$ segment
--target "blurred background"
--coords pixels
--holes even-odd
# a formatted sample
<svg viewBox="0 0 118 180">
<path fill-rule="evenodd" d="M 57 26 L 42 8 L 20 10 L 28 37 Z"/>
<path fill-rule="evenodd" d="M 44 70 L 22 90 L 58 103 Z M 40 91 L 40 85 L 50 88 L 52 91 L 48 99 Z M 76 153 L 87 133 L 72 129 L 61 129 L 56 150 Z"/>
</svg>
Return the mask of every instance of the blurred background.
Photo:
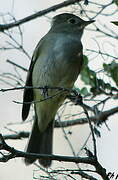
<svg viewBox="0 0 118 180">
<path fill-rule="evenodd" d="M 108 69 L 106 64 L 110 64 L 114 60 L 118 59 L 118 54 L 117 50 L 118 46 L 118 27 L 111 23 L 111 21 L 117 21 L 118 14 L 117 7 L 117 3 L 107 0 L 103 0 L 101 5 L 98 0 L 94 1 L 90 1 L 86 6 L 83 1 L 77 4 L 62 8 L 56 11 L 51 12 L 43 16 L 30 21 L 18 27 L 0 33 L 0 89 L 20 86 L 24 85 L 26 78 L 26 72 L 22 68 L 28 69 L 34 49 L 39 41 L 49 30 L 52 17 L 60 13 L 66 12 L 73 13 L 81 17 L 82 19 L 87 20 L 91 18 L 96 20 L 96 22 L 85 29 L 82 41 L 84 49 L 84 54 L 88 57 L 89 63 L 89 67 L 92 71 L 97 72 L 97 78 L 101 79 L 110 84 L 112 87 L 117 88 L 117 80 L 114 80 L 107 75 L 108 71 L 103 68 L 104 63 Z M 0 130 L 3 135 L 13 134 L 22 131 L 29 131 L 32 123 L 33 108 L 27 121 L 23 123 L 21 118 L 22 98 L 23 90 L 18 90 L 16 91 L 12 91 L 0 92 Z M 66 128 L 55 128 L 54 137 L 54 154 L 67 155 L 85 155 L 83 148 L 85 145 L 93 151 L 93 146 L 91 136 L 89 139 L 90 131 L 89 126 L 87 123 L 83 125 L 70 126 Z M 97 129 L 100 133 L 101 138 L 96 136 L 98 157 L 101 164 L 106 168 L 107 172 L 114 172 L 116 176 L 118 173 L 118 158 L 117 154 L 118 150 L 117 133 L 118 135 L 117 126 L 118 114 L 116 112 L 108 118 L 107 122 L 100 125 Z M 48 1 L 34 0 L 2 0 L 0 8 L 0 24 L 6 24 L 23 18 L 41 10 L 62 2 L 59 0 Z M 0 163 L 0 179 L 5 180 L 9 179 L 16 180 L 47 179 L 39 175 L 46 174 L 35 165 L 33 165 L 26 167 L 21 158 L 16 158 L 4 163 Z M 75 106 L 71 103 L 61 107 L 59 116 L 63 120 L 69 120 L 81 118 L 85 116 L 81 107 Z M 107 97 L 109 97 L 109 89 L 104 89 L 107 94 L 102 93 L 96 97 L 92 96 L 89 100 L 84 102 L 89 106 L 93 106 Z M 90 91 L 91 84 L 88 84 L 79 77 L 75 85 L 84 94 L 87 98 Z M 22 138 L 19 140 L 7 140 L 6 142 L 11 146 L 19 150 L 24 150 L 28 140 Z M 109 100 L 101 105 L 99 110 L 104 111 L 117 106 L 117 99 L 110 98 Z M 52 166 L 52 170 L 56 168 L 76 168 L 77 166 L 72 163 L 57 162 L 55 161 Z M 23 68 L 15 67 L 12 62 L 22 67 Z M 63 175 L 63 178 L 57 177 L 57 179 L 66 179 Z M 78 175 L 75 179 L 79 179 Z M 91 111 L 89 116 L 92 116 Z M 69 176 L 67 179 L 71 179 Z"/>
</svg>

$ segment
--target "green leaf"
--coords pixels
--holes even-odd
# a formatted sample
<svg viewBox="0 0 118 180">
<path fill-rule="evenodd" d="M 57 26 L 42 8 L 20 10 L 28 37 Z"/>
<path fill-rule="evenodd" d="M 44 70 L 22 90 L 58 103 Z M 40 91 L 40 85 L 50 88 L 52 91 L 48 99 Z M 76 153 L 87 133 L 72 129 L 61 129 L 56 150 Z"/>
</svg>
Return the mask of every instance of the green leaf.
<svg viewBox="0 0 118 180">
<path fill-rule="evenodd" d="M 87 88 L 88 87 L 82 87 L 84 88 L 80 89 L 79 88 L 74 86 L 74 88 L 72 89 L 77 90 L 75 91 L 82 95 L 86 96 L 86 95 L 90 94 Z"/>
<path fill-rule="evenodd" d="M 84 67 L 86 64 L 87 66 L 89 61 L 87 56 L 83 55 L 84 63 Z"/>
<path fill-rule="evenodd" d="M 117 63 L 113 60 L 110 64 L 106 64 L 104 63 L 103 65 L 104 69 L 113 80 L 116 84 L 118 87 L 118 63 Z"/>
<path fill-rule="evenodd" d="M 116 25 L 117 27 L 118 25 L 118 21 L 112 21 L 114 22 L 110 22 Z"/>
<path fill-rule="evenodd" d="M 99 95 L 103 93 L 103 89 L 105 92 L 106 90 L 113 91 L 117 91 L 117 88 L 116 88 L 112 86 L 110 86 L 112 85 L 103 81 L 105 80 L 99 79 L 97 77 L 96 72 L 95 72 L 89 68 L 88 64 L 88 60 L 87 56 L 84 56 L 84 63 L 82 71 L 81 70 L 80 77 L 81 79 L 87 86 L 81 89 L 80 92 L 80 93 L 84 95 L 89 95 L 90 93 L 88 92 L 91 92 L 94 96 Z M 113 60 L 111 64 L 106 64 L 104 63 L 103 65 L 104 69 L 113 80 L 115 81 L 116 85 L 118 85 L 118 64 L 114 61 Z M 91 87 L 87 88 L 88 84 Z"/>
<path fill-rule="evenodd" d="M 81 90 L 77 87 L 75 86 L 72 88 L 77 91 L 79 94 Z"/>
<path fill-rule="evenodd" d="M 83 87 L 80 92 L 80 94 L 83 94 L 85 96 L 91 93 L 88 92 L 88 89 L 85 87 Z"/>
<path fill-rule="evenodd" d="M 118 7 L 118 0 L 113 0 L 113 4 L 114 2 Z"/>
<path fill-rule="evenodd" d="M 81 76 L 81 80 L 87 85 L 93 86 L 92 87 L 96 85 L 96 73 L 94 71 L 90 70 L 90 69 L 88 65 L 88 60 L 87 56 L 84 56 L 84 63 L 83 68 L 80 74 Z"/>
<path fill-rule="evenodd" d="M 93 128 L 95 135 L 96 133 L 96 136 L 100 138 L 101 136 L 101 134 L 99 130 L 97 129 L 99 128 L 94 127 L 94 130 Z"/>
</svg>

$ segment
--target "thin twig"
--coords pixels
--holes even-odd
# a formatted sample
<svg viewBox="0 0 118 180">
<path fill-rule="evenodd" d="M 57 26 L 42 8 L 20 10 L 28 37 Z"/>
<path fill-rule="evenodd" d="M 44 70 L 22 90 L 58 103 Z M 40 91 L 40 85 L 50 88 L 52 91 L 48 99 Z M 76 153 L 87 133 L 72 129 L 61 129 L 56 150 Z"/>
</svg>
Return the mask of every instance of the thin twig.
<svg viewBox="0 0 118 180">
<path fill-rule="evenodd" d="M 93 126 L 91 122 L 91 120 L 86 109 L 86 108 L 83 107 L 85 113 L 89 123 L 89 125 L 91 132 L 93 141 L 94 155 L 97 159 L 97 152 L 96 141 L 94 133 Z"/>
<path fill-rule="evenodd" d="M 101 54 L 105 56 L 117 59 L 118 57 L 113 56 L 110 54 L 105 53 L 100 51 L 101 50 L 97 51 L 92 49 L 86 49 L 87 51 L 92 52 L 99 54 Z"/>
<path fill-rule="evenodd" d="M 103 179 L 108 180 L 109 180 L 108 175 L 106 173 L 106 169 L 102 167 L 98 161 L 97 161 L 96 157 L 81 157 L 65 156 L 56 155 L 40 154 L 32 153 L 28 153 L 21 151 L 17 150 L 14 148 L 9 146 L 5 141 L 2 135 L 0 133 L 0 150 L 4 150 L 8 152 L 8 154 L 5 153 L 5 154 L 1 152 L 0 162 L 6 162 L 10 160 L 11 159 L 20 157 L 31 158 L 41 159 L 52 160 L 68 162 L 80 163 L 89 164 L 95 167 L 96 169 L 96 173 L 98 173 Z"/>
<path fill-rule="evenodd" d="M 5 61 L 7 62 L 21 69 L 22 69 L 22 70 L 27 72 L 28 70 L 22 66 L 19 65 L 12 61 L 8 59 Z"/>
<path fill-rule="evenodd" d="M 31 15 L 24 18 L 20 20 L 16 21 L 12 23 L 6 24 L 0 24 L 0 31 L 8 30 L 9 29 L 20 25 L 32 20 L 42 16 L 52 11 L 56 11 L 56 10 L 70 5 L 73 4 L 80 2 L 82 0 L 67 0 L 63 2 L 48 8 L 43 10 Z"/>
</svg>

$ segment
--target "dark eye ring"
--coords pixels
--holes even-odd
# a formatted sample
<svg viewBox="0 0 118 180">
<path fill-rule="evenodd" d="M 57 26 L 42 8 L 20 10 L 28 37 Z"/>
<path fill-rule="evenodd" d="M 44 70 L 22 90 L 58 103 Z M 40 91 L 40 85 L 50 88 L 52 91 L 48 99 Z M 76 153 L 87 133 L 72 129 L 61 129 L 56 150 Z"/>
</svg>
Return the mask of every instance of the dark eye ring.
<svg viewBox="0 0 118 180">
<path fill-rule="evenodd" d="M 71 18 L 67 21 L 72 24 L 77 24 L 77 22 L 75 18 Z"/>
</svg>

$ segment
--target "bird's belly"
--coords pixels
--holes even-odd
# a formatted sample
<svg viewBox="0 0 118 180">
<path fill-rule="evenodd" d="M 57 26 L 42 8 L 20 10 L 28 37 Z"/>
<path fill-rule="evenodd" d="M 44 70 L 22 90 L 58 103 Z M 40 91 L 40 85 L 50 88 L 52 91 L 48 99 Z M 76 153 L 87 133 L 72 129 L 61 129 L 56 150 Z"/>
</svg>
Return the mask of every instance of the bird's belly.
<svg viewBox="0 0 118 180">
<path fill-rule="evenodd" d="M 72 47 L 67 46 L 68 50 L 69 51 L 65 51 L 63 48 L 63 44 L 61 44 L 61 48 L 59 48 L 53 49 L 44 53 L 40 54 L 40 56 L 37 60 L 34 66 L 32 79 L 33 87 L 42 87 L 42 91 L 41 89 L 35 89 L 33 90 L 34 96 L 35 107 L 38 118 L 39 127 L 43 130 L 47 127 L 48 123 L 54 119 L 56 113 L 59 108 L 66 98 L 67 92 L 63 91 L 59 89 L 49 89 L 48 88 L 52 87 L 53 88 L 55 87 L 72 88 L 77 78 L 81 68 L 81 60 L 79 56 L 77 55 L 78 51 L 75 47 L 74 50 L 68 49 Z M 47 89 L 47 92 L 45 94 L 45 88 L 43 92 L 43 89 L 46 85 Z M 40 101 L 40 100 L 45 100 L 41 102 Z"/>
</svg>

